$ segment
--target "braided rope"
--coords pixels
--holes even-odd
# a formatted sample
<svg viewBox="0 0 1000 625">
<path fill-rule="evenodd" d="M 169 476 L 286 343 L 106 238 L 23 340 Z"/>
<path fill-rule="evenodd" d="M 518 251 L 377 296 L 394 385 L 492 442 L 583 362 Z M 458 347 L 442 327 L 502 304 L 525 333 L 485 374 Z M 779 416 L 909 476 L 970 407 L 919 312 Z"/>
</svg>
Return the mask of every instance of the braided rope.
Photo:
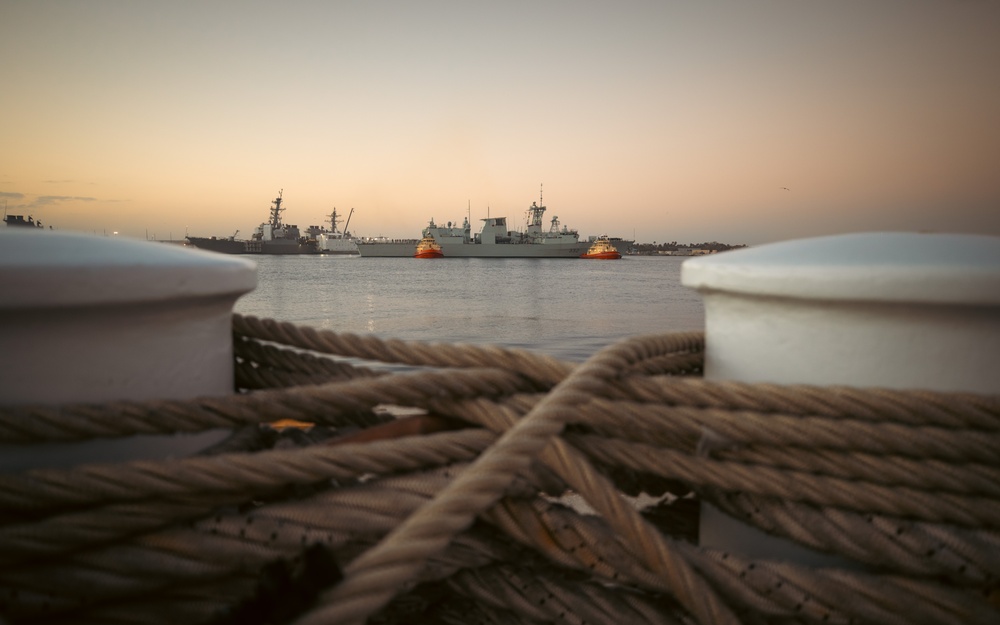
<svg viewBox="0 0 1000 625">
<path fill-rule="evenodd" d="M 616 464 L 697 485 L 735 492 L 757 494 L 794 502 L 907 517 L 941 523 L 950 523 L 970 527 L 990 527 L 1000 518 L 1000 500 L 974 493 L 953 493 L 918 489 L 897 484 L 890 485 L 837 478 L 813 473 L 692 456 L 655 446 L 609 440 L 592 445 L 590 440 L 568 435 L 570 440 L 607 464 Z"/>
<path fill-rule="evenodd" d="M 277 558 L 297 553 L 303 545 L 320 543 L 337 548 L 363 546 L 380 537 L 435 494 L 449 478 L 449 472 L 422 474 L 418 479 L 411 474 L 379 480 L 363 487 L 356 485 L 342 489 L 325 491 L 307 499 L 283 501 L 256 507 L 245 513 L 237 510 L 220 511 L 188 527 L 178 525 L 104 544 L 96 543 L 65 561 L 28 560 L 15 567 L 0 567 L 0 587 L 18 587 L 18 602 L 11 602 L 8 613 L 19 621 L 54 613 L 75 611 L 92 605 L 96 609 L 109 602 L 127 602 L 137 597 L 187 585 L 209 584 L 260 566 Z M 466 534 L 459 538 L 452 549 L 439 555 L 431 566 L 443 578 L 462 567 L 483 565 L 498 560 L 514 560 L 504 545 Z M 69 586 L 52 591 L 54 579 L 64 580 Z"/>
<path fill-rule="evenodd" d="M 483 429 L 277 450 L 0 476 L 0 616 L 26 622 L 60 613 L 80 622 L 208 622 L 255 590 L 255 577 L 269 562 L 296 556 L 309 544 L 325 544 L 342 564 L 345 578 L 297 620 L 301 623 L 359 623 L 374 617 L 405 622 L 423 611 L 453 623 L 475 614 L 495 622 L 614 622 L 617 613 L 638 622 L 780 622 L 993 623 L 1000 611 L 1000 396 L 711 382 L 689 377 L 700 373 L 702 335 L 639 336 L 603 350 L 579 366 L 517 349 L 384 341 L 234 315 L 236 386 L 252 393 L 187 401 L 0 408 L 0 444 L 240 427 L 286 419 L 333 426 L 370 428 L 385 420 L 372 409 L 387 405 L 417 409 Z M 870 567 L 814 569 L 702 549 L 673 536 L 622 492 L 688 492 L 734 516 L 772 533 Z M 560 495 L 569 487 L 597 516 L 550 503 L 542 494 Z M 361 359 L 402 366 L 403 373 L 359 366 Z M 434 603 L 435 584 L 452 589 L 451 602 Z"/>
<path fill-rule="evenodd" d="M 829 507 L 822 508 L 743 494 L 717 494 L 712 500 L 713 504 L 736 518 L 750 519 L 752 524 L 774 534 L 792 538 L 797 542 L 822 551 L 843 554 L 855 561 L 865 563 L 874 568 L 892 570 L 908 575 L 947 578 L 951 583 L 972 586 L 982 585 L 1000 577 L 1000 535 L 994 530 L 948 526 L 868 513 L 861 514 Z"/>
<path fill-rule="evenodd" d="M 633 340 L 605 350 L 574 371 L 474 463 L 473 469 L 460 475 L 434 499 L 405 521 L 376 547 L 360 556 L 345 568 L 346 579 L 336 588 L 322 596 L 320 605 L 297 623 L 302 625 L 325 622 L 360 623 L 392 600 L 401 585 L 423 566 L 424 561 L 445 547 L 455 535 L 469 526 L 476 516 L 494 504 L 512 476 L 526 469 L 531 458 L 545 450 L 572 415 L 572 407 L 587 396 L 586 390 L 599 390 L 623 368 L 646 353 L 647 345 Z M 636 555 L 653 556 L 648 562 L 657 571 L 668 575 L 679 602 L 705 622 L 736 623 L 735 617 L 700 578 L 692 574 L 689 566 L 668 550 L 658 549 L 644 553 L 640 547 Z M 650 529 L 633 510 L 612 499 L 600 501 L 616 513 L 615 519 L 626 519 L 626 529 Z M 699 337 L 680 335 L 673 340 L 682 346 L 698 341 Z M 594 473 L 590 479 L 601 481 Z"/>
<path fill-rule="evenodd" d="M 253 363 L 259 367 L 293 373 L 324 376 L 327 382 L 342 379 L 349 379 L 357 377 L 370 377 L 386 374 L 365 367 L 325 357 L 319 357 L 311 353 L 281 347 L 277 345 L 264 343 L 236 334 L 233 341 L 234 358 L 241 362 Z"/>
<path fill-rule="evenodd" d="M 687 406 L 807 417 L 814 416 L 860 420 L 992 432 L 1000 431 L 1000 397 L 965 393 L 946 393 L 926 391 L 903 391 L 888 389 L 869 389 L 835 386 L 753 384 L 737 382 L 715 382 L 693 379 L 666 379 L 637 377 L 629 379 L 628 394 L 634 400 L 668 406 Z"/>
<path fill-rule="evenodd" d="M 560 622 L 614 625 L 625 623 L 665 625 L 684 623 L 683 613 L 678 609 L 673 614 L 667 608 L 671 602 L 668 596 L 645 596 L 588 582 L 581 579 L 572 580 L 559 578 L 554 575 L 541 575 L 545 570 L 506 566 L 492 566 L 463 571 L 447 580 L 450 588 L 471 598 L 481 605 L 517 613 L 520 617 L 539 622 Z M 584 602 L 580 600 L 582 594 L 587 598 Z"/>
<path fill-rule="evenodd" d="M 295 388 L 266 390 L 244 395 L 186 400 L 131 402 L 114 402 L 104 405 L 74 404 L 55 406 L 16 406 L 0 407 L 0 443 L 28 443 L 46 441 L 69 441 L 104 437 L 201 431 L 213 428 L 226 428 L 285 420 L 307 421 L 337 426 L 376 423 L 380 421 L 369 414 L 372 407 L 385 403 L 420 406 L 427 398 L 442 399 L 481 396 L 494 396 L 535 389 L 535 385 L 519 374 L 492 369 L 469 369 L 456 371 L 429 371 Z"/>
<path fill-rule="evenodd" d="M 338 333 L 237 314 L 233 319 L 235 332 L 249 338 L 274 342 L 319 353 L 414 366 L 431 367 L 466 368 L 482 367 L 484 362 L 504 370 L 521 372 L 545 387 L 551 387 L 572 370 L 572 366 L 553 358 L 522 350 L 506 349 L 495 346 L 460 345 L 443 343 L 416 343 L 394 339 L 382 340 L 369 336 L 360 336 L 348 333 Z"/>
<path fill-rule="evenodd" d="M 238 503 L 292 485 L 309 485 L 325 480 L 351 480 L 363 475 L 409 471 L 472 459 L 495 438 L 484 431 L 466 431 L 334 447 L 316 446 L 300 450 L 188 458 L 173 462 L 133 462 L 124 467 L 113 465 L 90 465 L 71 471 L 37 471 L 21 475 L 0 475 L 0 506 L 35 515 L 52 507 L 71 509 L 65 514 L 0 527 L 0 564 L 13 564 L 38 556 L 52 556 L 90 544 L 102 543 L 177 521 L 202 516 L 227 503 Z M 88 504 L 101 506 L 81 511 L 74 509 Z"/>
</svg>

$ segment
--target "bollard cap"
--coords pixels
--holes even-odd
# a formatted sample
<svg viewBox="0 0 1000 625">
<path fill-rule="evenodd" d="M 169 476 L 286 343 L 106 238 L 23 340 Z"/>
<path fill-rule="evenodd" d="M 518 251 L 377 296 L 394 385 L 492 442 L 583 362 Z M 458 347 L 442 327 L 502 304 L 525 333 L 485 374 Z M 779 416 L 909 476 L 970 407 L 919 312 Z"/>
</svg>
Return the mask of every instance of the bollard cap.
<svg viewBox="0 0 1000 625">
<path fill-rule="evenodd" d="M 118 237 L 100 237 L 79 233 L 18 228 L 9 228 L 0 232 L 0 310 L 112 305 L 240 294 L 253 290 L 257 283 L 256 264 L 249 260 L 170 244 Z"/>
<path fill-rule="evenodd" d="M 682 264 L 682 284 L 699 290 L 799 299 L 937 304 L 1000 305 L 1000 237 L 968 234 L 871 232 L 792 240 L 690 259 Z"/>
</svg>

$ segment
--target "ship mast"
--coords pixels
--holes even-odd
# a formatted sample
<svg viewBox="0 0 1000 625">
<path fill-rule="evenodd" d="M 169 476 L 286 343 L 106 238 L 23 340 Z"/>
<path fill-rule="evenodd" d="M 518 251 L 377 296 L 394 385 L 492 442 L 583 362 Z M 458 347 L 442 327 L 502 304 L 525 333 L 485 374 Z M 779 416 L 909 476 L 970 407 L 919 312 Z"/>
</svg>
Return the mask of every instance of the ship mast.
<svg viewBox="0 0 1000 625">
<path fill-rule="evenodd" d="M 534 227 L 541 228 L 542 224 L 542 216 L 546 209 L 543 202 L 543 196 L 540 184 L 540 198 L 538 204 L 534 203 L 534 201 L 528 210 L 529 216 L 529 228 Z"/>
<path fill-rule="evenodd" d="M 279 191 L 279 195 L 272 203 L 270 219 L 270 224 L 273 230 L 276 230 L 282 228 L 280 213 L 284 210 L 281 206 L 282 201 L 283 189 Z"/>
<path fill-rule="evenodd" d="M 339 222 L 337 218 L 337 212 L 335 206 L 332 212 L 329 216 L 331 224 L 332 233 L 338 233 L 337 225 Z"/>
</svg>

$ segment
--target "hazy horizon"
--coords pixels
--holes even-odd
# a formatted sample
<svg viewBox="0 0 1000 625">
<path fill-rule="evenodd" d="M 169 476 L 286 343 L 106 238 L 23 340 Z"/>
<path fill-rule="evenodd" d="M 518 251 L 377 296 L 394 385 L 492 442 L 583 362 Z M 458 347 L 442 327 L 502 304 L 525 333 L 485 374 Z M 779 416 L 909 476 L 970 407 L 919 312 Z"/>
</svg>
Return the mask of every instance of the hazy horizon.
<svg viewBox="0 0 1000 625">
<path fill-rule="evenodd" d="M 464 3 L 460 2 L 198 2 L 40 0 L 0 4 L 0 75 L 6 88 L 0 124 L 0 194 L 9 214 L 24 214 L 59 229 L 161 239 L 250 233 L 267 218 L 270 202 L 283 190 L 286 223 L 320 226 L 334 207 L 345 219 L 353 206 L 350 231 L 365 236 L 416 237 L 431 217 L 439 223 L 504 215 L 517 227 L 544 184 L 545 222 L 554 217 L 583 236 L 605 234 L 651 242 L 757 244 L 791 238 L 870 230 L 973 232 L 1000 235 L 1000 80 L 1000 3 L 989 0 L 770 0 Z"/>
</svg>

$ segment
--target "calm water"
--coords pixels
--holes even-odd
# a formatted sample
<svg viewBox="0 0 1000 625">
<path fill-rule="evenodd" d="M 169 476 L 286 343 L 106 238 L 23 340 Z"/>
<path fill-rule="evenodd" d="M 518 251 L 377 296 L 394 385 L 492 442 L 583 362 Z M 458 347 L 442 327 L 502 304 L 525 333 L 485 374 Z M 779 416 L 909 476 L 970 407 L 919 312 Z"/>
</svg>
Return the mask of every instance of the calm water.
<svg viewBox="0 0 1000 625">
<path fill-rule="evenodd" d="M 627 257 L 617 261 L 589 261 L 558 259 L 459 259 L 363 258 L 356 256 L 257 256 L 259 287 L 236 302 L 236 312 L 342 332 L 371 333 L 381 338 L 442 342 L 488 343 L 529 349 L 580 362 L 604 346 L 631 335 L 704 329 L 703 308 L 699 294 L 679 284 L 682 258 Z"/>
</svg>

